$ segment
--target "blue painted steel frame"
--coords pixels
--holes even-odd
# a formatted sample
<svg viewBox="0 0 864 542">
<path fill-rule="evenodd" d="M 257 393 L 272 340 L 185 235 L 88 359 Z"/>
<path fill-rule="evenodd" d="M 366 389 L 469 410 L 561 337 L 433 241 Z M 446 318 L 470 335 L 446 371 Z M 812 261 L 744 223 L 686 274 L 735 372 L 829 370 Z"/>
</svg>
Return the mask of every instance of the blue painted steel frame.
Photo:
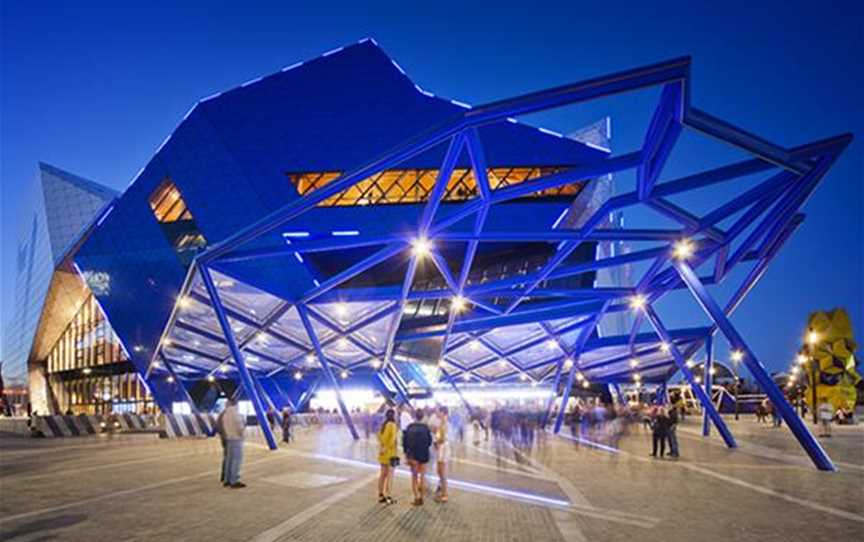
<svg viewBox="0 0 864 542">
<path fill-rule="evenodd" d="M 713 336 L 708 336 L 705 340 L 705 351 L 706 357 L 704 365 L 704 385 L 706 394 L 710 401 L 713 397 Z M 710 436 L 710 418 L 707 411 L 703 412 L 703 428 L 702 432 L 705 437 Z"/>
<path fill-rule="evenodd" d="M 795 435 L 813 461 L 820 470 L 833 471 L 837 469 L 822 447 L 809 430 L 801 417 L 797 414 L 761 363 L 699 280 L 692 268 L 686 262 L 676 262 L 675 267 L 703 309 L 729 341 L 733 348 L 741 351 L 744 355 L 743 361 L 762 390 L 766 393 L 776 409 Z"/>
<path fill-rule="evenodd" d="M 350 414 L 342 398 L 341 391 L 341 386 L 333 373 L 328 360 L 323 351 L 321 344 L 308 316 L 306 307 L 298 306 L 297 310 L 304 328 L 315 350 L 324 373 L 330 382 L 336 396 L 339 408 L 347 427 L 354 440 L 359 440 L 359 435 L 355 428 Z"/>
<path fill-rule="evenodd" d="M 310 304 L 332 301 L 334 290 L 346 281 L 409 250 L 413 238 L 467 243 L 462 267 L 457 277 L 433 246 L 432 259 L 444 278 L 447 287 L 438 291 L 411 291 L 418 256 L 412 256 L 401 288 L 373 290 L 366 295 L 395 302 L 397 313 L 388 329 L 381 377 L 389 377 L 398 393 L 407 399 L 407 392 L 391 365 L 395 342 L 444 335 L 444 360 L 466 375 L 488 364 L 463 365 L 452 355 L 465 341 L 449 341 L 456 332 L 480 341 L 498 357 L 506 360 L 516 370 L 489 380 L 502 381 L 543 365 L 522 366 L 481 335 L 497 327 L 589 316 L 571 350 L 573 364 L 566 378 L 555 430 L 559 432 L 576 371 L 600 370 L 603 363 L 581 368 L 580 355 L 589 347 L 589 338 L 604 314 L 627 310 L 628 297 L 645 296 L 647 317 L 661 339 L 669 344 L 672 360 L 652 364 L 653 369 L 677 365 L 706 409 L 705 433 L 710 417 L 729 446 L 735 442 L 710 400 L 711 335 L 719 328 L 736 348 L 747 349 L 727 319 L 762 274 L 768 263 L 802 219 L 798 211 L 852 137 L 844 135 L 787 150 L 691 107 L 689 101 L 690 59 L 685 57 L 471 108 L 355 170 L 285 206 L 200 254 L 193 266 L 240 259 L 249 260 L 294 253 L 329 251 L 362 246 L 382 246 L 377 251 L 312 288 L 298 300 L 285 300 L 285 307 L 296 306 L 324 369 L 338 391 L 338 385 L 305 313 Z M 526 114 L 657 85 L 664 89 L 639 151 L 598 160 L 509 187 L 492 190 L 486 178 L 486 163 L 477 127 Z M 314 239 L 293 241 L 289 248 L 246 249 L 247 243 L 271 232 L 360 181 L 445 143 L 449 145 L 430 197 L 422 211 L 416 233 L 352 239 Z M 543 190 L 635 167 L 637 176 L 637 190 L 610 198 L 576 230 L 483 232 L 490 207 Z M 688 288 L 715 322 L 704 341 L 708 360 L 704 389 L 696 384 L 683 359 L 701 345 L 693 343 L 683 355 L 651 306 L 669 291 Z M 558 243 L 558 250 L 538 272 L 468 285 L 467 279 L 479 242 L 533 242 Z M 660 174 L 683 127 L 701 132 L 753 154 L 755 158 L 658 184 Z M 779 168 L 779 173 L 701 217 L 668 201 L 670 196 Z M 444 298 L 463 295 L 475 309 L 458 315 L 449 310 L 446 326 L 441 330 L 399 333 L 402 309 L 408 300 Z M 604 268 L 644 261 L 652 263 L 634 288 L 575 290 L 541 286 L 544 281 L 574 276 Z M 649 206 L 681 225 L 679 230 L 597 230 L 608 214 L 638 204 Z M 658 242 L 664 246 L 581 264 L 563 263 L 583 240 L 633 240 Z M 467 202 L 448 205 L 448 216 L 436 219 L 447 182 L 461 152 L 467 149 L 480 194 Z M 752 261 L 757 263 L 723 311 L 709 297 L 704 284 L 723 282 L 737 264 Z M 669 242 L 691 237 L 698 248 L 690 261 L 694 268 L 714 257 L 714 270 L 701 280 L 689 265 L 671 260 Z M 207 269 L 201 271 L 241 377 L 249 373 L 242 364 L 242 347 L 237 347 Z M 833 467 L 804 424 L 786 421 L 819 469 Z M 754 375 L 786 419 L 791 408 L 749 352 L 745 350 Z M 557 367 L 542 374 L 560 386 L 564 357 L 543 362 Z M 599 373 L 598 381 L 614 382 L 634 372 L 633 370 Z M 474 215 L 472 233 L 446 231 L 453 225 Z M 732 242 L 762 216 L 762 220 L 733 251 Z M 641 312 L 628 338 L 634 354 Z M 742 215 L 725 231 L 718 225 L 738 212 Z M 552 300 L 516 310 L 527 298 Z M 509 299 L 503 311 L 486 300 L 492 298 Z M 556 341 L 564 332 L 543 326 Z M 340 406 L 351 430 L 356 435 L 340 396 Z M 187 280 L 181 293 L 188 293 L 192 281 Z M 352 295 L 344 288 L 337 295 Z"/>
<path fill-rule="evenodd" d="M 660 339 L 670 345 L 670 351 L 680 371 L 691 388 L 694 394 L 698 398 L 706 413 L 717 428 L 727 446 L 731 448 L 737 448 L 735 440 L 722 417 L 713 404 L 710 397 L 696 381 L 683 356 L 673 342 L 668 332 L 651 305 L 646 305 L 644 311 L 647 319 L 651 324 Z"/>
<path fill-rule="evenodd" d="M 226 341 L 236 364 L 244 388 L 252 404 L 258 421 L 270 449 L 274 450 L 278 448 L 275 438 L 270 427 L 260 398 L 257 392 L 254 380 L 246 365 L 244 357 L 238 346 L 232 329 L 225 313 L 218 291 L 206 266 L 200 266 L 199 270 Z"/>
</svg>

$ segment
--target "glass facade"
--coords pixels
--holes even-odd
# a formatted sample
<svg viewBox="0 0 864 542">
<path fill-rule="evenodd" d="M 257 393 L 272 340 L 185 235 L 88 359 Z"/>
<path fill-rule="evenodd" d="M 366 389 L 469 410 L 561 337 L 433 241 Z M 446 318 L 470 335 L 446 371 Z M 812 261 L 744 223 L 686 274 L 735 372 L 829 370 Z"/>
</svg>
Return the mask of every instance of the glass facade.
<svg viewBox="0 0 864 542">
<path fill-rule="evenodd" d="M 132 365 L 128 361 L 118 340 L 91 293 L 86 299 L 51 350 L 47 358 L 47 372 L 49 385 L 57 408 L 64 411 L 71 410 L 75 413 L 101 414 L 116 411 L 144 412 L 152 407 L 152 401 Z"/>
<path fill-rule="evenodd" d="M 318 207 L 419 203 L 427 200 L 438 175 L 439 169 L 395 169 L 381 172 L 357 183 L 353 186 L 321 202 Z M 508 187 L 565 170 L 563 167 L 497 167 L 486 169 L 491 190 Z M 466 168 L 458 168 L 453 171 L 443 197 L 444 201 L 465 201 L 477 195 L 477 186 L 473 170 Z M 323 172 L 289 173 L 288 176 L 301 197 L 338 179 L 342 172 L 338 171 Z M 532 193 L 530 197 L 576 196 L 580 191 L 583 183 L 573 183 Z"/>
<path fill-rule="evenodd" d="M 24 385 L 27 377 L 27 363 L 55 267 L 78 238 L 86 226 L 116 195 L 114 191 L 46 164 L 40 164 L 37 179 L 26 203 L 22 206 L 16 256 L 16 276 L 13 312 L 4 332 L 4 377 L 9 385 Z"/>
</svg>

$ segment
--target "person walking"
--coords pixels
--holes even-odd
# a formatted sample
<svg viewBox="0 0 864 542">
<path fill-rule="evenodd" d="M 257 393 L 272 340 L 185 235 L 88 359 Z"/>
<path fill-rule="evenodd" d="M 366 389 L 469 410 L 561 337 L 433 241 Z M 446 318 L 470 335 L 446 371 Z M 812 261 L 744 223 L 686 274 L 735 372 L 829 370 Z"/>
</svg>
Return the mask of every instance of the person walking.
<svg viewBox="0 0 864 542">
<path fill-rule="evenodd" d="M 820 437 L 831 438 L 831 423 L 834 416 L 834 408 L 828 400 L 823 398 L 821 402 L 819 403 L 817 408 L 818 418 L 820 422 L 821 430 Z"/>
<path fill-rule="evenodd" d="M 392 481 L 395 470 L 399 463 L 399 458 L 397 454 L 398 427 L 396 420 L 396 414 L 394 409 L 388 408 L 385 414 L 385 418 L 377 434 L 379 443 L 379 449 L 378 460 L 380 467 L 380 473 L 378 481 L 378 502 L 384 504 L 395 504 L 396 502 L 391 495 Z"/>
<path fill-rule="evenodd" d="M 282 411 L 282 422 L 281 420 L 282 438 L 283 442 L 287 444 L 290 443 L 292 437 L 291 430 L 291 408 L 286 406 Z"/>
<path fill-rule="evenodd" d="M 438 410 L 438 421 L 434 436 L 434 444 L 436 459 L 437 473 L 439 480 L 439 484 L 436 490 L 435 500 L 440 503 L 448 503 L 447 463 L 450 459 L 450 444 L 448 438 L 449 412 L 447 406 L 441 406 Z"/>
<path fill-rule="evenodd" d="M 433 439 L 428 425 L 423 422 L 424 414 L 423 409 L 416 409 L 414 413 L 414 421 L 405 428 L 403 434 L 403 448 L 408 463 L 411 469 L 412 483 L 412 491 L 414 498 L 413 505 L 418 506 L 423 505 L 423 500 L 425 489 L 425 477 L 426 465 L 429 461 L 430 455 L 429 450 Z"/>
<path fill-rule="evenodd" d="M 240 413 L 236 397 L 228 398 L 225 409 L 221 412 L 217 419 L 217 426 L 225 441 L 224 454 L 224 461 L 226 472 L 225 480 L 223 482 L 223 486 L 237 489 L 247 487 L 244 483 L 240 481 L 240 471 L 243 458 L 243 450 L 246 422 L 245 416 Z"/>
</svg>

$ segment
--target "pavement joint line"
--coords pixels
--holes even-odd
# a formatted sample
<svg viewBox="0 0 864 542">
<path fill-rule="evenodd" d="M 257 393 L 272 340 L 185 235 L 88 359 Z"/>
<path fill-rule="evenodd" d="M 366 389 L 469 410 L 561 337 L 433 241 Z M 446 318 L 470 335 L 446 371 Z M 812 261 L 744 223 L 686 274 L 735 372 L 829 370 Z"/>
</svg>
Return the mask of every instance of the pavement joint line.
<svg viewBox="0 0 864 542">
<path fill-rule="evenodd" d="M 457 487 L 466 491 L 495 496 L 534 505 L 542 505 L 565 512 L 601 519 L 612 522 L 650 529 L 656 527 L 657 519 L 609 509 L 598 508 L 586 503 L 576 503 L 515 491 L 453 479 L 447 480 L 451 487 Z M 377 465 L 358 460 L 327 455 L 280 448 L 274 452 L 283 452 L 287 454 L 334 462 L 367 469 L 375 469 Z M 396 474 L 401 477 L 409 477 L 409 473 L 403 470 L 397 470 Z M 266 446 L 256 443 L 250 443 L 253 446 L 269 450 Z M 429 474 L 426 480 L 437 481 L 437 476 Z"/>
<path fill-rule="evenodd" d="M 252 538 L 250 542 L 274 542 L 293 529 L 304 523 L 308 520 L 324 512 L 337 503 L 352 495 L 369 483 L 377 479 L 378 474 L 374 474 L 355 481 L 337 493 L 327 497 L 310 507 L 305 509 L 284 521 Z"/>
<path fill-rule="evenodd" d="M 804 499 L 799 498 L 762 486 L 748 482 L 732 476 L 719 473 L 691 463 L 675 461 L 677 462 L 662 462 L 662 464 L 684 468 L 737 486 L 746 488 L 759 493 L 781 499 L 810 509 L 853 521 L 864 523 L 864 516 L 850 512 L 829 507 Z M 621 455 L 641 462 L 657 463 L 656 460 L 638 456 L 630 452 L 621 450 Z"/>
<path fill-rule="evenodd" d="M 514 476 L 519 476 L 532 478 L 540 480 L 553 482 L 555 481 L 542 474 L 535 474 L 529 471 L 523 471 L 499 467 L 462 458 L 452 458 L 451 461 L 474 466 Z"/>
<path fill-rule="evenodd" d="M 518 468 L 523 469 L 536 474 L 541 474 L 537 469 L 523 464 L 518 463 L 518 462 L 502 456 L 498 454 L 485 449 L 479 446 L 465 443 L 464 445 L 469 448 L 476 450 L 486 455 L 494 458 L 501 461 L 515 466 Z"/>
<path fill-rule="evenodd" d="M 558 484 L 568 497 L 572 503 L 577 503 L 583 506 L 591 506 L 586 496 L 571 482 L 562 476 L 556 471 L 550 467 L 534 459 L 511 444 L 504 442 L 512 448 L 514 452 L 522 457 L 527 462 L 540 472 L 550 477 Z"/>
<path fill-rule="evenodd" d="M 796 465 L 808 467 L 812 467 L 812 462 L 806 457 L 793 455 L 779 450 L 775 450 L 763 445 L 756 444 L 736 437 L 736 442 L 739 444 L 737 450 L 752 456 L 775 460 L 781 460 Z M 721 446 L 725 448 L 725 444 L 714 439 L 713 436 L 705 437 L 698 430 L 687 428 L 681 428 L 682 433 L 685 437 L 707 443 L 714 446 Z M 864 471 L 864 466 L 855 465 L 849 463 L 832 460 L 835 466 Z"/>
<path fill-rule="evenodd" d="M 101 495 L 64 504 L 23 513 L 15 514 L 10 516 L 0 517 L 0 524 L 8 523 L 31 517 L 78 507 L 83 505 L 133 494 L 159 488 L 208 476 L 212 476 L 218 472 L 218 470 L 209 470 L 201 473 L 171 479 Z M 246 467 L 280 458 L 280 456 L 273 455 L 246 463 Z"/>
<path fill-rule="evenodd" d="M 71 450 L 84 449 L 97 449 L 101 450 L 106 449 L 120 449 L 124 448 L 123 444 L 143 444 L 140 442 L 135 442 L 131 439 L 125 439 L 106 442 L 102 441 L 70 446 L 63 444 L 55 444 L 38 446 L 25 450 L 0 450 L 0 458 L 6 459 L 10 458 L 34 456 L 50 453 L 59 452 L 66 452 Z M 160 444 L 160 442 L 154 440 L 150 445 Z"/>
<path fill-rule="evenodd" d="M 185 453 L 159 456 L 119 462 L 80 468 L 73 468 L 33 475 L 0 477 L 0 481 L 4 483 L 28 480 L 34 480 L 87 472 L 138 464 L 159 461 L 165 459 L 172 458 L 185 457 L 195 455 L 203 455 L 198 452 Z"/>
</svg>

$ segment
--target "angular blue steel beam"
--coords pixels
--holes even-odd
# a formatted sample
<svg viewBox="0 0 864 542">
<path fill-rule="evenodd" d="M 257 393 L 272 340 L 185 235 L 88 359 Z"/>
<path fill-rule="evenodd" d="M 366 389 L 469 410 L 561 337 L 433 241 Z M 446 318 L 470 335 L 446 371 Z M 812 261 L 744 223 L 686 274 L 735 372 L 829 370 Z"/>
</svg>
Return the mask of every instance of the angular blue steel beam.
<svg viewBox="0 0 864 542">
<path fill-rule="evenodd" d="M 298 411 L 302 411 L 310 400 L 316 391 L 320 384 L 322 377 L 318 376 L 313 379 L 308 388 L 300 395 L 296 404 Z"/>
<path fill-rule="evenodd" d="M 567 358 L 562 358 L 556 365 L 554 379 L 552 389 L 553 393 L 548 400 L 543 412 L 543 416 L 541 420 L 541 427 L 545 428 L 548 422 L 549 417 L 551 413 L 554 402 L 558 392 L 563 369 Z M 562 399 L 562 404 L 565 404 Z"/>
<path fill-rule="evenodd" d="M 732 349 L 737 349 L 744 354 L 743 361 L 761 389 L 766 393 L 771 401 L 818 469 L 829 471 L 836 470 L 830 458 L 786 399 L 783 393 L 774 382 L 764 367 L 708 292 L 693 270 L 686 262 L 678 261 L 675 266 L 680 275 L 704 311 L 728 340 Z"/>
<path fill-rule="evenodd" d="M 762 138 L 747 132 L 696 108 L 691 106 L 688 110 L 684 121 L 687 126 L 695 130 L 716 138 L 724 142 L 728 142 L 739 148 L 787 170 L 800 174 L 806 172 L 806 167 L 801 164 L 786 150 Z"/>
<path fill-rule="evenodd" d="M 277 391 L 281 397 L 285 405 L 289 407 L 292 411 L 296 413 L 298 409 L 295 403 L 291 399 L 289 395 L 279 384 L 277 378 L 271 378 L 270 380 L 273 386 Z"/>
<path fill-rule="evenodd" d="M 437 175 L 435 183 L 422 212 L 418 227 L 418 237 L 425 238 L 428 234 L 430 228 L 447 188 L 448 184 L 465 144 L 465 137 L 460 133 L 452 138 L 442 164 Z"/>
<path fill-rule="evenodd" d="M 267 421 L 261 400 L 257 393 L 252 377 L 246 365 L 243 354 L 234 338 L 234 334 L 224 310 L 218 291 L 206 266 L 199 266 L 199 270 L 206 289 L 210 297 L 210 301 L 223 332 L 225 341 L 233 357 L 242 381 L 243 386 L 252 403 L 258 421 L 270 449 L 274 450 L 278 448 L 275 438 Z"/>
<path fill-rule="evenodd" d="M 705 349 L 706 359 L 703 368 L 704 375 L 703 376 L 705 392 L 709 399 L 713 399 L 713 376 L 712 372 L 713 368 L 713 337 L 709 335 L 705 339 Z M 702 434 L 706 437 L 710 435 L 710 418 L 706 410 L 703 414 L 703 425 Z"/>
<path fill-rule="evenodd" d="M 418 242 L 422 241 L 429 242 L 429 231 L 454 169 L 463 149 L 465 142 L 464 137 L 461 133 L 453 137 L 437 174 L 435 183 L 422 213 L 418 226 Z M 385 351 L 383 366 L 388 367 L 392 362 L 398 330 L 400 326 L 406 301 L 415 277 L 417 266 L 422 254 L 416 253 L 411 255 L 406 273 L 403 282 L 400 298 L 397 303 L 398 310 L 388 330 L 385 341 Z"/>
<path fill-rule="evenodd" d="M 164 356 L 160 356 L 163 364 L 173 379 L 173 384 L 179 388 L 181 394 L 185 399 L 193 413 L 197 413 L 198 409 L 197 405 L 188 392 L 177 374 L 174 370 L 172 366 Z"/>
<path fill-rule="evenodd" d="M 651 324 L 660 339 L 670 345 L 670 352 L 675 362 L 694 394 L 702 404 L 703 408 L 717 428 L 726 445 L 730 448 L 736 448 L 737 444 L 719 412 L 717 411 L 710 398 L 696 381 L 694 376 L 677 346 L 673 343 L 669 334 L 651 305 L 645 305 L 644 310 L 647 319 Z"/>
<path fill-rule="evenodd" d="M 445 378 L 450 384 L 459 397 L 466 409 L 469 415 L 469 419 L 474 417 L 474 411 L 469 402 L 465 398 L 462 392 L 458 387 L 453 377 L 445 370 L 442 367 L 440 370 L 442 374 Z"/>
<path fill-rule="evenodd" d="M 683 80 L 664 85 L 659 102 L 651 121 L 642 147 L 643 153 L 643 162 L 637 169 L 637 190 L 639 199 L 643 201 L 648 199 L 652 193 L 664 165 L 681 131 L 681 119 L 683 108 Z"/>
<path fill-rule="evenodd" d="M 542 230 L 533 230 L 527 228 L 517 231 L 495 231 L 479 233 L 459 232 L 443 232 L 436 235 L 434 239 L 443 241 L 512 243 L 516 242 L 542 242 L 555 243 L 572 240 L 601 241 L 672 241 L 680 239 L 686 232 L 682 229 L 621 229 L 597 230 L 587 233 L 580 229 Z"/>
<path fill-rule="evenodd" d="M 575 167 L 553 174 L 492 191 L 489 202 L 495 204 L 523 197 L 533 193 L 570 184 L 637 167 L 641 163 L 642 155 L 637 151 Z M 623 198 L 615 196 L 613 205 L 623 205 L 631 201 L 630 197 Z M 479 201 L 476 205 L 480 206 L 484 203 Z M 632 199 L 635 200 L 635 192 Z"/>
<path fill-rule="evenodd" d="M 394 243 L 396 244 L 386 246 L 372 255 L 355 264 L 341 272 L 320 283 L 320 285 L 310 290 L 297 304 L 303 304 L 311 302 L 322 294 L 336 287 L 346 281 L 398 254 L 404 251 L 407 245 L 402 243 Z"/>
<path fill-rule="evenodd" d="M 473 124 L 483 124 L 515 116 L 519 116 L 565 105 L 637 90 L 644 88 L 681 80 L 689 78 L 691 58 L 686 56 L 655 64 L 553 88 L 491 103 L 473 108 L 465 112 L 465 118 Z"/>
<path fill-rule="evenodd" d="M 333 388 L 341 414 L 354 440 L 359 440 L 359 436 L 355 428 L 349 412 L 341 396 L 341 386 L 336 378 L 324 353 L 320 342 L 315 332 L 308 315 L 306 305 L 298 305 L 297 310 L 304 328 L 315 350 L 324 373 Z"/>
<path fill-rule="evenodd" d="M 641 375 L 657 369 L 668 367 L 676 366 L 675 360 L 664 360 L 640 366 L 636 370 L 627 366 L 621 370 L 610 373 L 605 373 L 590 375 L 585 375 L 588 380 L 599 382 L 613 382 L 621 380 L 633 380 L 634 375 L 637 373 Z M 582 369 L 583 376 L 587 370 Z M 643 381 L 647 379 L 643 375 Z"/>
<path fill-rule="evenodd" d="M 584 346 L 588 341 L 609 307 L 610 303 L 606 301 L 597 311 L 592 321 L 583 328 L 578 336 L 573 348 L 573 364 L 570 368 L 565 386 L 562 395 L 562 400 L 554 428 L 554 433 L 558 434 L 563 423 L 566 408 L 572 388 L 576 373 L 579 369 L 579 358 L 584 350 Z"/>
</svg>

